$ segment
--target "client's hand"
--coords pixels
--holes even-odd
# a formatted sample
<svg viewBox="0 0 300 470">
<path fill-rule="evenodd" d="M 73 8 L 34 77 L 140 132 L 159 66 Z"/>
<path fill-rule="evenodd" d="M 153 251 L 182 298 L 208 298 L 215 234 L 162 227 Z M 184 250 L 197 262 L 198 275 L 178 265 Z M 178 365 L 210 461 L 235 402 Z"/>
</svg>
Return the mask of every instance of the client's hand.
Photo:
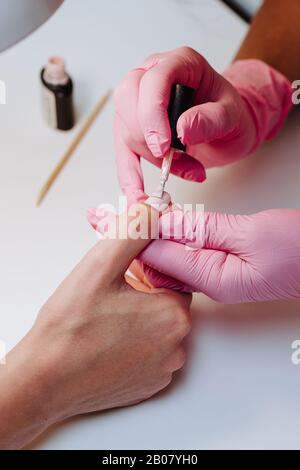
<svg viewBox="0 0 300 470">
<path fill-rule="evenodd" d="M 7 356 L 7 364 L 0 367 L 0 448 L 14 448 L 23 446 L 50 425 L 74 415 L 134 404 L 151 397 L 170 383 L 173 372 L 182 367 L 185 358 L 181 343 L 190 328 L 189 308 L 191 296 L 159 290 L 150 294 L 136 291 L 125 282 L 124 274 L 129 264 L 148 243 L 145 239 L 124 239 L 120 240 L 103 240 L 92 249 L 58 288 L 42 309 L 33 328 L 27 335 Z M 143 205 L 144 220 L 140 223 L 148 223 L 149 211 Z"/>
</svg>

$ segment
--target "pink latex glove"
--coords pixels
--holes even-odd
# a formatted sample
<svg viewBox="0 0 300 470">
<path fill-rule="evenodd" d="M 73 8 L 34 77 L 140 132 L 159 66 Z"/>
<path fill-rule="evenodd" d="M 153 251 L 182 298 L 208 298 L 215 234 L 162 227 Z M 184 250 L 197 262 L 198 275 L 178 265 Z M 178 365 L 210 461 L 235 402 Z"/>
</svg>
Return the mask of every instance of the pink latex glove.
<svg viewBox="0 0 300 470">
<path fill-rule="evenodd" d="M 226 303 L 231 303 L 300 298 L 300 211 L 289 209 L 274 209 L 251 215 L 230 215 L 215 213 L 194 214 L 177 211 L 162 215 L 160 219 L 160 232 L 169 236 L 170 240 L 154 240 L 139 256 L 139 260 L 144 263 L 144 273 L 154 287 L 165 287 L 187 291 L 203 292 L 213 299 Z M 92 211 L 89 216 L 90 221 L 95 228 L 101 217 L 97 217 L 96 212 Z M 178 233 L 178 226 L 184 227 L 183 236 L 180 240 L 172 241 L 174 233 Z M 202 236 L 195 240 L 193 234 L 202 232 Z M 186 249 L 189 244 L 194 249 Z M 173 221 L 170 228 L 170 216 Z"/>
<path fill-rule="evenodd" d="M 124 193 L 133 201 L 144 198 L 143 178 L 139 160 L 141 155 L 157 166 L 161 166 L 161 157 L 168 151 L 170 144 L 170 132 L 167 111 L 172 84 L 179 83 L 197 89 L 196 105 L 181 116 L 177 125 L 178 136 L 187 147 L 187 153 L 174 160 L 171 169 L 172 173 L 185 179 L 202 182 L 206 177 L 202 164 L 206 167 L 226 164 L 242 158 L 256 149 L 264 140 L 273 137 L 282 125 L 292 105 L 291 95 L 293 90 L 289 81 L 280 73 L 260 60 L 244 60 L 233 63 L 222 76 L 216 72 L 200 54 L 188 47 L 182 47 L 169 52 L 156 54 L 149 57 L 142 66 L 131 71 L 118 86 L 115 93 L 115 142 L 119 180 Z"/>
</svg>

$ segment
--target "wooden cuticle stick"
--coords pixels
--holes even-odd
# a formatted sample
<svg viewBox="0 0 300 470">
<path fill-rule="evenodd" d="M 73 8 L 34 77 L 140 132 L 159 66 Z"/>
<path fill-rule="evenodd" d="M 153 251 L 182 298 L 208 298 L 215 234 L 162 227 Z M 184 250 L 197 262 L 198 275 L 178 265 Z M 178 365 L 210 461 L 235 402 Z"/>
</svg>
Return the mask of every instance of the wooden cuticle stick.
<svg viewBox="0 0 300 470">
<path fill-rule="evenodd" d="M 109 90 L 97 103 L 88 117 L 74 138 L 67 150 L 62 157 L 54 169 L 41 189 L 38 196 L 37 200 L 36 205 L 39 206 L 47 194 L 61 172 L 80 143 L 90 128 L 101 111 L 104 107 L 111 95 L 112 91 L 113 90 Z"/>
</svg>

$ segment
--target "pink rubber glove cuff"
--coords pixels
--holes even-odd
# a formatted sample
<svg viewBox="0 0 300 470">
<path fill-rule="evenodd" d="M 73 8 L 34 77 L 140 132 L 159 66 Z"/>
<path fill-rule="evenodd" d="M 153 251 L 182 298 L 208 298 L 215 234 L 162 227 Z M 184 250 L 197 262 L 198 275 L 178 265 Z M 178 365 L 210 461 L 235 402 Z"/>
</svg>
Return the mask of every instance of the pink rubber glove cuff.
<svg viewBox="0 0 300 470">
<path fill-rule="evenodd" d="M 261 143 L 274 137 L 282 126 L 292 106 L 292 97 L 293 89 L 289 80 L 282 74 L 264 62 L 256 59 L 236 61 L 222 74 L 237 90 L 246 103 L 252 115 L 256 128 L 256 139 L 250 153 L 256 149 Z"/>
</svg>

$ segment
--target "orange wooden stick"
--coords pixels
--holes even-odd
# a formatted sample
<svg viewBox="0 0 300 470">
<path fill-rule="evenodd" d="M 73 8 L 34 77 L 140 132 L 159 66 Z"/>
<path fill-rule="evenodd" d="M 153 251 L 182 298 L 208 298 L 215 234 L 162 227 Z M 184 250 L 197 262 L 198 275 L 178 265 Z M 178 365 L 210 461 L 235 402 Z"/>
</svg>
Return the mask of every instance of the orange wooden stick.
<svg viewBox="0 0 300 470">
<path fill-rule="evenodd" d="M 112 90 L 110 90 L 99 100 L 94 108 L 75 137 L 57 165 L 54 169 L 41 189 L 38 196 L 36 204 L 37 206 L 40 205 L 44 198 L 65 166 L 76 149 L 79 144 L 86 134 L 100 112 L 104 107 L 112 93 Z"/>
</svg>

